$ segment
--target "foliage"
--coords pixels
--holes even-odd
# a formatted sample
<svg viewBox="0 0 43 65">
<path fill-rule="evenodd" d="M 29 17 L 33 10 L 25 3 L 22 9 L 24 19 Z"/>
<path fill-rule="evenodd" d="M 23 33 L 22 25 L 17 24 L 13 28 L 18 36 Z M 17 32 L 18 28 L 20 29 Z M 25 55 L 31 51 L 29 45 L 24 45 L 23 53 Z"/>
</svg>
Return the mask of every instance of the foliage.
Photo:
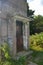
<svg viewBox="0 0 43 65">
<path fill-rule="evenodd" d="M 31 18 L 30 25 L 30 34 L 34 33 L 33 32 L 33 27 L 35 26 L 33 26 L 34 14 L 35 11 L 34 11 L 30 9 L 29 10 L 29 6 L 27 2 L 27 17 L 30 17 Z"/>
<path fill-rule="evenodd" d="M 27 65 L 26 58 L 27 57 L 23 56 L 21 57 L 17 60 L 16 61 L 16 65 Z"/>
<path fill-rule="evenodd" d="M 0 64 L 3 65 L 27 65 L 26 58 L 24 57 L 20 57 L 18 60 L 14 59 L 6 60 L 3 62 L 1 60 Z"/>
<path fill-rule="evenodd" d="M 1 51 L 3 52 L 4 56 L 6 59 L 10 59 L 10 52 L 9 54 L 10 50 L 9 47 L 7 43 L 3 43 L 3 45 L 1 45 Z"/>
<path fill-rule="evenodd" d="M 28 2 L 27 4 L 27 16 L 29 17 L 33 17 L 34 13 L 34 10 L 33 12 L 30 8 L 29 10 Z"/>
<path fill-rule="evenodd" d="M 34 16 L 34 21 L 31 21 L 30 24 L 30 34 L 33 34 L 43 32 L 43 16 L 39 15 L 38 16 Z"/>
<path fill-rule="evenodd" d="M 39 51 L 31 50 L 33 51 L 31 59 L 31 61 L 37 64 L 38 65 L 43 65 L 43 51 Z"/>
<path fill-rule="evenodd" d="M 2 59 L 0 62 L 1 65 L 26 65 L 26 57 L 25 56 L 21 57 L 17 60 L 18 59 L 13 59 L 9 52 L 10 52 L 10 51 L 9 47 L 7 43 L 3 43 L 3 44 L 0 49 L 1 49 L 2 53 L 3 51 L 4 57 L 3 56 L 4 60 Z"/>
<path fill-rule="evenodd" d="M 35 22 L 36 32 L 43 32 L 43 16 L 39 15 L 37 16 L 35 16 L 34 20 Z"/>
<path fill-rule="evenodd" d="M 31 35 L 30 38 L 30 49 L 34 52 L 31 54 L 31 58 L 30 61 L 31 61 L 37 64 L 38 65 L 43 65 L 43 32 L 42 32 L 38 34 L 36 33 L 35 35 Z"/>
<path fill-rule="evenodd" d="M 30 45 L 31 49 L 33 49 L 39 51 L 43 51 L 43 32 L 39 34 L 35 33 L 37 34 L 30 36 Z"/>
</svg>

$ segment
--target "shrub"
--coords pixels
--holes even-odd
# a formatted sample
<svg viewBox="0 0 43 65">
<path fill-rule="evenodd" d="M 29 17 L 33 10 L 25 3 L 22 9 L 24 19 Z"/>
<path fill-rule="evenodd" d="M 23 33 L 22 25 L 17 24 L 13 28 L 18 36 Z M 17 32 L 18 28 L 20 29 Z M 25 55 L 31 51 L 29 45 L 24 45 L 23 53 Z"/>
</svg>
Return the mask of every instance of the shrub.
<svg viewBox="0 0 43 65">
<path fill-rule="evenodd" d="M 26 57 L 25 56 L 21 57 L 17 60 L 13 59 L 10 55 L 9 51 L 10 51 L 9 47 L 7 43 L 3 43 L 3 46 L 2 44 L 0 50 L 3 52 L 4 56 L 4 61 L 3 58 L 0 62 L 1 65 L 27 65 L 26 62 Z"/>
<path fill-rule="evenodd" d="M 10 52 L 9 46 L 8 43 L 3 43 L 3 45 L 1 45 L 1 50 L 3 54 L 5 59 L 10 59 L 11 57 L 9 52 Z"/>
<path fill-rule="evenodd" d="M 42 50 L 43 52 L 43 32 L 42 32 L 39 34 L 35 33 L 37 34 L 30 36 L 30 48 L 35 50 L 40 51 Z"/>
</svg>

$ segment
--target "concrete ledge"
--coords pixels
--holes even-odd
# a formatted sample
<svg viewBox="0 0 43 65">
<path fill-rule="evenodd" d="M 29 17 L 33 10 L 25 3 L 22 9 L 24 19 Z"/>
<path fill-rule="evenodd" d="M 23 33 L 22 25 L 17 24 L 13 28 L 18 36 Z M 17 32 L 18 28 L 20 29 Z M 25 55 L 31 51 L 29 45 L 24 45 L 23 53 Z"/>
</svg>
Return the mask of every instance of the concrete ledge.
<svg viewBox="0 0 43 65">
<path fill-rule="evenodd" d="M 25 56 L 28 57 L 31 53 L 32 55 L 33 51 L 22 51 L 24 52 L 20 52 L 16 54 L 15 59 L 17 59 L 17 60 L 21 57 Z"/>
<path fill-rule="evenodd" d="M 38 65 L 35 63 L 31 62 L 30 61 L 28 65 Z"/>
</svg>

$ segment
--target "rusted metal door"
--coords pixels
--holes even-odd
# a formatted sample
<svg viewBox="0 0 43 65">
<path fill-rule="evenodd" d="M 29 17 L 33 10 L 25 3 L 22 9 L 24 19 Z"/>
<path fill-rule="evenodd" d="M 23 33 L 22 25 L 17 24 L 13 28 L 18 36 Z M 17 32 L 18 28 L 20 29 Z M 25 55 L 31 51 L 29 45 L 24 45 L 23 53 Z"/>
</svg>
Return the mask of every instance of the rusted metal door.
<svg viewBox="0 0 43 65">
<path fill-rule="evenodd" d="M 23 50 L 23 28 L 22 30 L 23 23 L 20 21 L 16 21 L 16 33 L 17 45 L 17 50 L 18 52 Z"/>
</svg>

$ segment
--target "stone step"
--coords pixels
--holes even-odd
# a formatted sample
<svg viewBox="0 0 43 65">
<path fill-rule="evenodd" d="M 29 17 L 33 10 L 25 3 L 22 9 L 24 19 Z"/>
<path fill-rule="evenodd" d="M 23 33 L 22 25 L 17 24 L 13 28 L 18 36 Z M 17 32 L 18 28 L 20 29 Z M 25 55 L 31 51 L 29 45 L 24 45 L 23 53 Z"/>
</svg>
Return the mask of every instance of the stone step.
<svg viewBox="0 0 43 65">
<path fill-rule="evenodd" d="M 37 64 L 29 61 L 29 64 L 27 65 L 37 65 Z"/>
<path fill-rule="evenodd" d="M 32 51 L 24 51 L 17 53 L 15 57 L 15 59 L 19 59 L 19 58 L 24 56 L 29 57 L 29 55 L 30 55 L 34 52 Z"/>
</svg>

